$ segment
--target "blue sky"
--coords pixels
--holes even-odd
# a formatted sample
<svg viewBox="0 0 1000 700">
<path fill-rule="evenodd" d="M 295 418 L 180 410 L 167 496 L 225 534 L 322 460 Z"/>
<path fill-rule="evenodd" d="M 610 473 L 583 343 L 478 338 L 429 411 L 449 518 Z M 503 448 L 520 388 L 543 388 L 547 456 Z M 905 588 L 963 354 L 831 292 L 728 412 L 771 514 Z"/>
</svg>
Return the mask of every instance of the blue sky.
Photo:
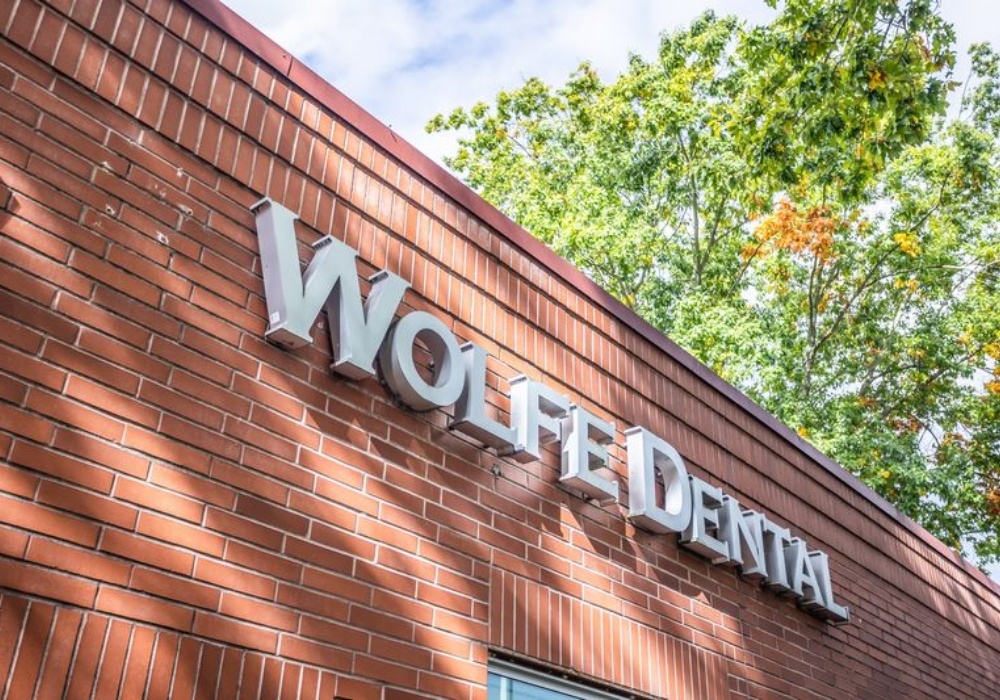
<svg viewBox="0 0 1000 700">
<path fill-rule="evenodd" d="M 625 68 L 629 51 L 652 56 L 661 31 L 679 28 L 709 7 L 720 14 L 735 14 L 751 22 L 766 21 L 772 14 L 762 0 L 436 0 L 223 0 L 226 4 L 311 67 L 347 95 L 433 159 L 454 151 L 454 134 L 425 134 L 423 126 L 436 114 L 492 98 L 499 90 L 517 87 L 527 78 L 535 75 L 551 83 L 561 83 L 584 58 L 593 62 L 606 80 Z M 972 41 L 989 41 L 1000 47 L 1000 4 L 994 0 L 941 0 L 943 16 L 956 26 L 960 56 Z M 965 78 L 961 65 L 956 77 Z"/>
</svg>

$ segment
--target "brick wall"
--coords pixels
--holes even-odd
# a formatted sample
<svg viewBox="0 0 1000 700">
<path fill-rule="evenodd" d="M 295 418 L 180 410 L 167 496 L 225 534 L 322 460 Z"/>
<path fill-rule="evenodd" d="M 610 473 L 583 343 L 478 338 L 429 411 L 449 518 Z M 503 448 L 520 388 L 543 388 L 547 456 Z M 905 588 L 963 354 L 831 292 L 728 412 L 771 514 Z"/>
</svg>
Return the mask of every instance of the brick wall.
<svg viewBox="0 0 1000 700">
<path fill-rule="evenodd" d="M 1000 683 L 1000 598 L 997 587 L 671 344 L 214 0 L 127 2 L 7 0 L 0 9 L 0 682 L 9 697 L 137 697 L 484 698 L 488 652 L 523 658 L 645 696 L 677 698 L 988 698 Z M 329 233 L 358 249 L 362 277 L 386 267 L 412 284 L 403 305 L 432 312 L 491 353 L 489 399 L 505 414 L 507 379 L 520 372 L 542 381 L 616 425 L 615 470 L 625 475 L 622 430 L 642 424 L 677 445 L 692 471 L 829 553 L 836 595 L 852 609 L 852 624 L 835 628 L 661 537 L 633 529 L 620 506 L 598 507 L 556 488 L 558 454 L 527 464 L 497 457 L 447 430 L 446 412 L 416 414 L 396 406 L 376 380 L 348 382 L 329 373 L 329 344 L 320 330 L 312 347 L 290 353 L 264 342 L 265 308 L 251 205 L 265 195 L 300 214 L 303 245 Z"/>
</svg>

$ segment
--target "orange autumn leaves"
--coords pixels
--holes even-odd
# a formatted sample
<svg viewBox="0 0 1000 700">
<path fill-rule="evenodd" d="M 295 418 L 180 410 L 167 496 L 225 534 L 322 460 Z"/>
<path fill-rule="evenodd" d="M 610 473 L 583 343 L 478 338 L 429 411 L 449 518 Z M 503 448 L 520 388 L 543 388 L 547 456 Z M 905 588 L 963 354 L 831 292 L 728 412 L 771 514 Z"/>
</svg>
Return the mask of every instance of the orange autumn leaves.
<svg viewBox="0 0 1000 700">
<path fill-rule="evenodd" d="M 794 254 L 808 253 L 814 256 L 822 262 L 827 262 L 835 256 L 834 247 L 834 234 L 843 221 L 840 217 L 832 216 L 828 206 L 818 206 L 802 211 L 786 197 L 778 202 L 774 212 L 764 218 L 754 231 L 755 241 L 748 244 L 741 250 L 741 257 L 745 263 L 755 257 L 764 256 L 774 251 L 787 251 Z"/>
<path fill-rule="evenodd" d="M 765 257 L 773 251 L 786 251 L 793 254 L 811 254 L 821 263 L 829 262 L 836 257 L 834 246 L 836 232 L 852 221 L 857 221 L 856 215 L 849 221 L 831 214 L 829 206 L 817 206 L 802 210 L 787 198 L 781 198 L 773 212 L 764 218 L 754 231 L 754 240 L 743 247 L 740 254 L 744 263 L 755 257 Z M 916 233 L 904 231 L 893 234 L 893 241 L 902 253 L 912 258 L 918 257 L 923 251 Z M 868 227 L 868 222 L 862 220 L 857 222 L 858 232 L 863 235 Z"/>
</svg>

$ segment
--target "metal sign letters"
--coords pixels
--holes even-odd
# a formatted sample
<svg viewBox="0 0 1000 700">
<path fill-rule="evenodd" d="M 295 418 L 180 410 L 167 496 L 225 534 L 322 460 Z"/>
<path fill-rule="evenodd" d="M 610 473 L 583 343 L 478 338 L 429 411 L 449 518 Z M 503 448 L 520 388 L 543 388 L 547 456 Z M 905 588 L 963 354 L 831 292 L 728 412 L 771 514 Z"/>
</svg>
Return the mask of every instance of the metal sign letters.
<svg viewBox="0 0 1000 700">
<path fill-rule="evenodd" d="M 522 462 L 540 458 L 542 445 L 558 442 L 561 449 L 561 485 L 568 490 L 605 503 L 619 502 L 619 483 L 610 479 L 608 446 L 616 439 L 615 427 L 544 384 L 523 375 L 510 379 L 511 420 L 507 426 L 488 415 L 486 404 L 486 351 L 471 343 L 461 344 L 438 316 L 415 310 L 395 319 L 408 283 L 385 270 L 370 277 L 371 290 L 363 302 L 356 267 L 356 250 L 328 235 L 314 245 L 314 255 L 303 274 L 300 265 L 292 212 L 267 198 L 253 206 L 260 245 L 269 322 L 266 339 L 289 349 L 311 344 L 311 329 L 322 308 L 326 308 L 333 355 L 332 370 L 354 380 L 376 375 L 376 363 L 387 386 L 402 403 L 417 411 L 454 406 L 450 427 Z M 641 426 L 625 431 L 629 486 L 628 517 L 636 526 L 654 533 L 678 533 L 683 545 L 714 563 L 737 566 L 744 577 L 757 581 L 779 593 L 793 596 L 802 608 L 819 617 L 837 623 L 849 622 L 849 610 L 834 599 L 826 553 L 808 550 L 807 543 L 759 513 L 742 509 L 737 500 L 688 472 L 676 448 Z M 431 370 L 422 372 L 415 361 L 415 346 L 429 353 Z"/>
</svg>

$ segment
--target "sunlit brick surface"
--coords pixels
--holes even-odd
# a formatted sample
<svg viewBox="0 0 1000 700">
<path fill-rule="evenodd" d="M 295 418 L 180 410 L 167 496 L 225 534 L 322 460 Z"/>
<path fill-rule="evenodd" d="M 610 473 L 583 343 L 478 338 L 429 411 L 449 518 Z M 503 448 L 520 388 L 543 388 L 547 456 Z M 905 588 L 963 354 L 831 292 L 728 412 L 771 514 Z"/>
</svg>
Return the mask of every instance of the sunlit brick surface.
<svg viewBox="0 0 1000 700">
<path fill-rule="evenodd" d="M 644 324 L 214 0 L 126 2 L 8 0 L 0 4 L 0 628 L 0 685 L 8 697 L 218 697 L 485 700 L 486 664 L 490 650 L 652 698 L 988 698 L 1000 688 L 1000 600 L 998 589 Z M 448 430 L 446 411 L 415 414 L 395 405 L 376 380 L 350 382 L 331 375 L 329 341 L 320 327 L 310 348 L 289 353 L 264 341 L 265 305 L 251 204 L 266 196 L 299 213 L 302 249 L 328 232 L 358 250 L 362 278 L 386 268 L 411 283 L 403 308 L 427 310 L 490 353 L 487 398 L 506 419 L 508 379 L 519 372 L 544 382 L 617 427 L 612 463 L 626 489 L 622 431 L 641 424 L 676 445 L 692 471 L 828 552 L 836 597 L 851 608 L 852 624 L 834 628 L 722 567 L 713 567 L 667 538 L 635 530 L 619 504 L 601 508 L 557 488 L 558 453 L 528 464 L 498 457 Z"/>
</svg>

